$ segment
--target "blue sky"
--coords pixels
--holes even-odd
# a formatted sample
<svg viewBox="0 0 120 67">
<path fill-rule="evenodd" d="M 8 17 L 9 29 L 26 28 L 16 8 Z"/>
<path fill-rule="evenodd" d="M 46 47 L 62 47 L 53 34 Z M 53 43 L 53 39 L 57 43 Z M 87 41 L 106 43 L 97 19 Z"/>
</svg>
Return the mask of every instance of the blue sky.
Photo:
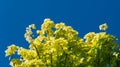
<svg viewBox="0 0 120 67">
<path fill-rule="evenodd" d="M 33 23 L 37 25 L 37 26 L 39 30 L 40 26 L 45 18 L 51 18 L 51 20 L 55 21 L 55 23 L 63 22 L 67 25 L 73 26 L 73 28 L 79 32 L 79 36 L 82 37 L 87 33 L 92 31 L 96 32 L 100 32 L 98 26 L 103 23 L 105 22 L 107 23 L 109 27 L 107 31 L 107 33 L 113 34 L 114 35 L 120 39 L 120 25 L 120 0 L 0 0 L 0 66 L 9 67 L 9 62 L 8 58 L 5 58 L 5 54 L 4 52 L 7 46 L 14 43 L 15 44 L 19 46 L 27 47 L 28 45 L 28 43 L 26 42 L 24 37 L 25 29 L 28 25 Z"/>
</svg>

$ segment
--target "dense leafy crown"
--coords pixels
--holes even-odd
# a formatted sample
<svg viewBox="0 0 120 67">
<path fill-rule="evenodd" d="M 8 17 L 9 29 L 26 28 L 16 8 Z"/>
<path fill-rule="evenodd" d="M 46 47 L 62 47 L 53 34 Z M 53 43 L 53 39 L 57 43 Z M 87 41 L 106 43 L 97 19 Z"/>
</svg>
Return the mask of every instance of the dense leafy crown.
<svg viewBox="0 0 120 67">
<path fill-rule="evenodd" d="M 120 47 L 118 46 L 117 39 L 115 36 L 108 34 L 105 32 L 108 27 L 106 23 L 99 26 L 100 30 L 102 30 L 103 31 L 98 33 L 92 32 L 90 32 L 85 35 L 84 38 L 82 38 L 78 37 L 78 32 L 71 27 L 72 26 L 66 26 L 63 22 L 55 24 L 54 22 L 49 19 L 45 19 L 43 24 L 41 26 L 41 30 L 37 30 L 37 32 L 35 32 L 39 35 L 35 38 L 33 38 L 33 34 L 32 29 L 36 29 L 36 26 L 33 24 L 29 25 L 26 29 L 26 33 L 24 35 L 29 44 L 29 49 L 24 48 L 13 44 L 7 47 L 9 48 L 4 52 L 7 54 L 5 55 L 10 57 L 14 55 L 18 55 L 20 57 L 15 57 L 10 59 L 10 65 L 13 67 L 119 67 L 120 65 Z"/>
</svg>

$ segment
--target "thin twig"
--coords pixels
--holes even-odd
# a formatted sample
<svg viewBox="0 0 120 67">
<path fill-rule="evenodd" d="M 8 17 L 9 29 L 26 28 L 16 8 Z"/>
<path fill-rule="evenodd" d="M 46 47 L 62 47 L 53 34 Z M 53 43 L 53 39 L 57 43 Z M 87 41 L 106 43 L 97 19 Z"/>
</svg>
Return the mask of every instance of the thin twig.
<svg viewBox="0 0 120 67">
<path fill-rule="evenodd" d="M 39 59 L 40 59 L 40 57 L 39 52 L 37 48 L 33 43 L 33 47 L 34 46 Z"/>
</svg>

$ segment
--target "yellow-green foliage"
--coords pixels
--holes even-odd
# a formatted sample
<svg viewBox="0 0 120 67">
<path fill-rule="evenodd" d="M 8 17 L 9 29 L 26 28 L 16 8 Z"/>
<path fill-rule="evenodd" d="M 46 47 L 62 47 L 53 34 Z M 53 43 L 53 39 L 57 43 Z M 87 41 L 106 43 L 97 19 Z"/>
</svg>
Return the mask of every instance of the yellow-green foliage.
<svg viewBox="0 0 120 67">
<path fill-rule="evenodd" d="M 41 24 L 41 29 L 36 31 L 36 33 L 39 35 L 35 38 L 32 37 L 33 35 L 32 29 L 36 29 L 36 26 L 33 24 L 29 25 L 26 29 L 26 33 L 24 35 L 29 44 L 29 49 L 13 45 L 8 46 L 8 49 L 4 52 L 7 54 L 5 55 L 10 57 L 15 54 L 19 55 L 19 58 L 11 58 L 10 63 L 11 66 L 14 67 L 119 67 L 120 65 L 120 47 L 118 46 L 117 39 L 116 37 L 110 34 L 108 34 L 105 32 L 108 27 L 106 23 L 99 26 L 100 30 L 104 31 L 102 32 L 97 32 L 99 33 L 91 32 L 87 33 L 83 38 L 78 37 L 78 32 L 71 27 L 72 26 L 66 26 L 63 22 L 55 24 L 54 22 L 49 19 L 45 19 L 42 25 Z"/>
</svg>

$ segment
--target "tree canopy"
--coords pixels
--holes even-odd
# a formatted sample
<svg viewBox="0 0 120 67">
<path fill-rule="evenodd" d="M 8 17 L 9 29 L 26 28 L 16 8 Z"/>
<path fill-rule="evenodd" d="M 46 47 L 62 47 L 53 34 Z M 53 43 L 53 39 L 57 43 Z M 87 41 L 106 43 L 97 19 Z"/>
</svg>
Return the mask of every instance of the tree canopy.
<svg viewBox="0 0 120 67">
<path fill-rule="evenodd" d="M 29 44 L 28 49 L 20 46 L 17 46 L 13 44 L 7 47 L 7 48 L 6 52 L 5 50 L 6 56 L 10 57 L 14 55 L 20 56 L 18 57 L 12 57 L 10 60 L 10 65 L 13 67 L 120 67 L 120 48 L 117 41 L 119 40 L 114 36 L 110 34 L 106 33 L 107 27 L 108 29 L 107 23 L 105 23 L 99 26 L 99 29 L 102 31 L 97 33 L 93 32 L 90 32 L 88 33 L 82 38 L 78 36 L 78 32 L 75 30 L 70 26 L 64 25 L 66 24 L 62 22 L 55 24 L 52 20 L 48 19 L 45 19 L 42 25 L 40 30 L 36 30 L 36 28 L 35 24 L 33 24 L 29 25 L 26 29 L 26 34 L 25 32 L 24 36 Z M 35 29 L 38 36 L 36 37 L 34 37 L 32 30 Z"/>
</svg>

